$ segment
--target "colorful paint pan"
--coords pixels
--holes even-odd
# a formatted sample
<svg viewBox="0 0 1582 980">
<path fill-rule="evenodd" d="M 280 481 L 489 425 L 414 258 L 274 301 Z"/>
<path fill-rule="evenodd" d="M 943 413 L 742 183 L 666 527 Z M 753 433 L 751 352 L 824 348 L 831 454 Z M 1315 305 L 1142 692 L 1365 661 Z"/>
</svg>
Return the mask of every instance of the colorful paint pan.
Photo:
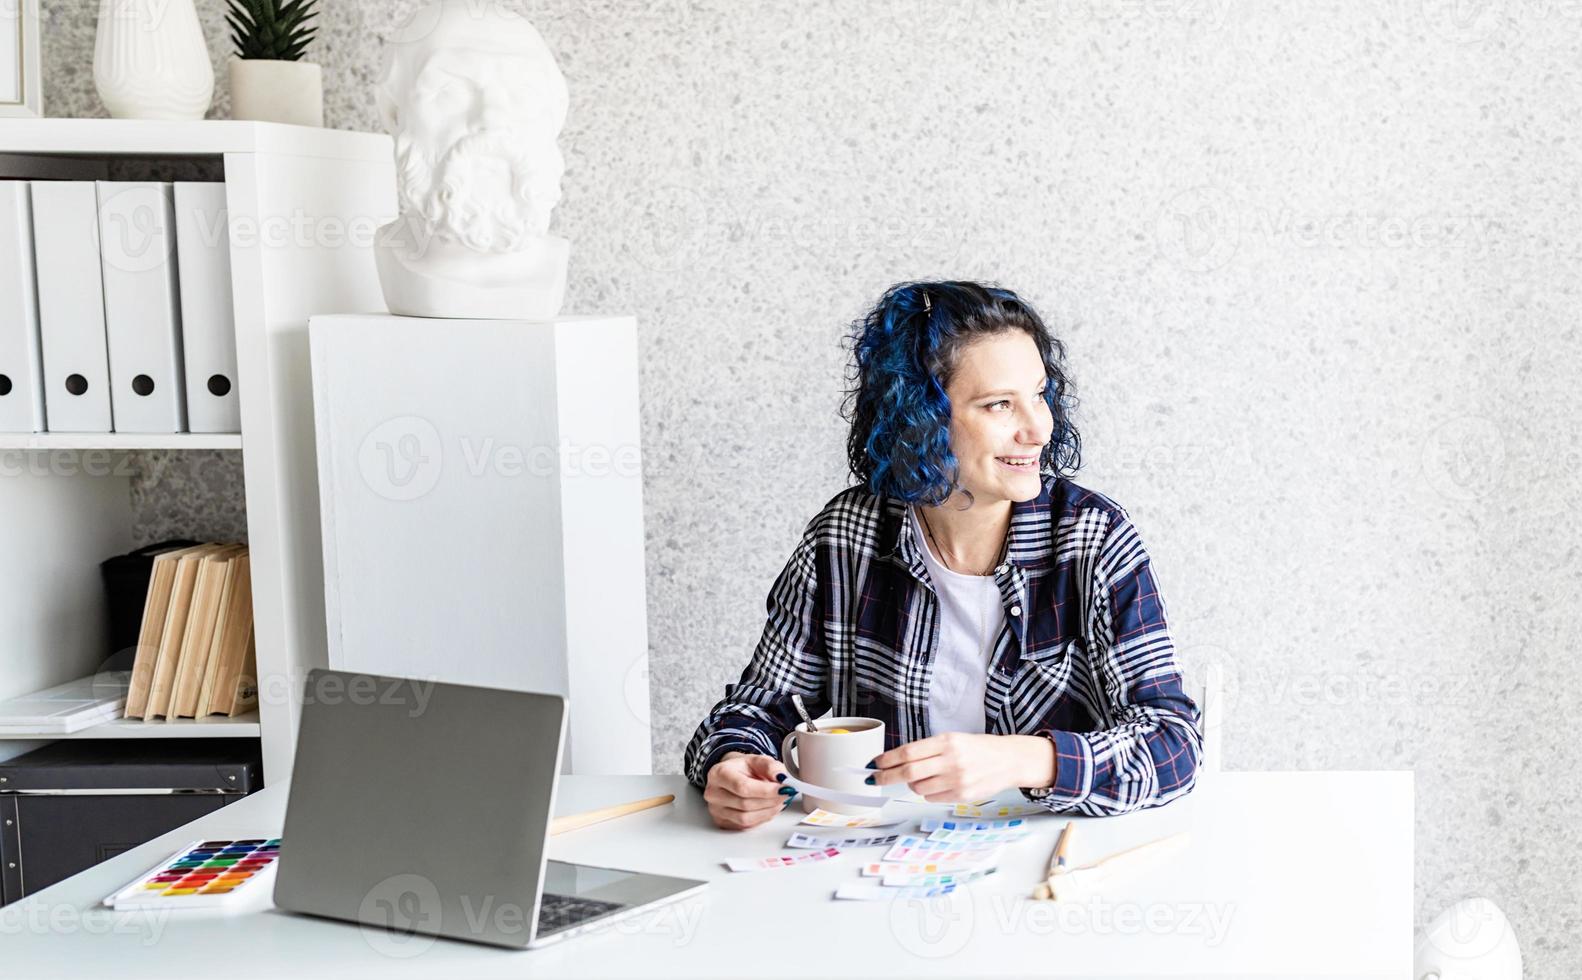
<svg viewBox="0 0 1582 980">
<path fill-rule="evenodd" d="M 211 907 L 235 904 L 244 895 L 265 893 L 269 890 L 280 849 L 280 839 L 253 838 L 240 840 L 214 840 L 193 842 L 155 868 L 104 900 L 104 904 L 116 909 L 139 908 L 173 909 L 187 907 Z"/>
</svg>

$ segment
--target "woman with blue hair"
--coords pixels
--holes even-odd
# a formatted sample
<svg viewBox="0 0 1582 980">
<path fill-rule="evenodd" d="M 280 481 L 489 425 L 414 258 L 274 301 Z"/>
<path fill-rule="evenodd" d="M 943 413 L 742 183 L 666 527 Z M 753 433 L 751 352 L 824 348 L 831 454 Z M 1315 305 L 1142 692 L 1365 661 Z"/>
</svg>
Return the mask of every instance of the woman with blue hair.
<svg viewBox="0 0 1582 980">
<path fill-rule="evenodd" d="M 1159 591 L 1139 534 L 1121 505 L 1066 478 L 1080 465 L 1080 439 L 1069 415 L 1074 402 L 1064 367 L 1064 348 L 1030 306 L 1011 291 L 969 281 L 898 283 L 853 327 L 847 463 L 858 484 L 838 494 L 814 517 L 769 594 L 767 622 L 750 662 L 696 731 L 685 752 L 685 770 L 720 828 L 745 829 L 771 819 L 796 792 L 781 784 L 780 739 L 800 720 L 791 695 L 803 697 L 811 714 L 873 717 L 885 722 L 886 749 L 870 763 L 874 786 L 902 783 L 929 801 L 983 800 L 1013 786 L 1048 809 L 1102 816 L 1162 804 L 1191 790 L 1201 752 L 1198 708 L 1185 693 Z"/>
</svg>

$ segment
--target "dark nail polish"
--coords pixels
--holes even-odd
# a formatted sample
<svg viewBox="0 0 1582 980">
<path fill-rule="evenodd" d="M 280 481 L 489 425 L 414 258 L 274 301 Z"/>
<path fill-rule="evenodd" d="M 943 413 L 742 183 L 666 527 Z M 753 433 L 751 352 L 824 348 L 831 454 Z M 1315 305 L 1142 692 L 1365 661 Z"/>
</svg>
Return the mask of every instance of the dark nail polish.
<svg viewBox="0 0 1582 980">
<path fill-rule="evenodd" d="M 877 769 L 876 761 L 871 760 L 866 764 L 866 768 L 871 769 Z"/>
<path fill-rule="evenodd" d="M 794 787 L 781 787 L 778 791 L 780 795 L 788 796 L 794 796 L 797 791 Z"/>
<path fill-rule="evenodd" d="M 787 773 L 778 773 L 775 778 L 779 782 L 784 782 L 787 777 Z"/>
<path fill-rule="evenodd" d="M 867 776 L 864 782 L 868 785 L 876 785 L 876 780 L 874 776 Z"/>
</svg>

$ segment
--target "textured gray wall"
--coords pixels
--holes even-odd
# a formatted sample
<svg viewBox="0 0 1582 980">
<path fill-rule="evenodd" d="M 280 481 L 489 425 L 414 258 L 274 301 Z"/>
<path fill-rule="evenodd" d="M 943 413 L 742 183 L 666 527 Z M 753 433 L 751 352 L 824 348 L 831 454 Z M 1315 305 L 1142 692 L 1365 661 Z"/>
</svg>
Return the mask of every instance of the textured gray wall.
<svg viewBox="0 0 1582 980">
<path fill-rule="evenodd" d="M 1188 665 L 1222 662 L 1233 684 L 1224 742 L 1230 768 L 1415 768 L 1419 917 L 1473 893 L 1493 897 L 1515 920 L 1533 977 L 1582 976 L 1576 844 L 1582 756 L 1569 715 L 1578 684 L 1578 430 L 1582 7 L 1536 0 L 1321 2 L 1206 0 L 741 3 L 737 0 L 543 0 L 526 6 L 558 55 L 572 89 L 564 199 L 556 227 L 575 244 L 570 311 L 636 313 L 641 323 L 655 766 L 674 772 L 690 729 L 745 661 L 761 627 L 764 595 L 806 519 L 844 483 L 838 410 L 844 325 L 893 280 L 924 275 L 996 279 L 1037 301 L 1069 344 L 1088 452 L 1080 481 L 1126 504 L 1147 536 Z M 315 55 L 325 66 L 329 125 L 377 129 L 370 88 L 382 42 L 411 3 L 331 0 Z M 45 0 L 46 97 L 51 115 L 101 115 L 89 75 L 94 3 Z M 192 485 L 227 486 L 224 467 L 177 467 L 181 482 L 140 488 L 151 529 L 182 530 L 170 511 Z M 221 66 L 220 0 L 199 0 Z M 223 522 L 234 508 L 191 499 L 197 519 Z"/>
</svg>

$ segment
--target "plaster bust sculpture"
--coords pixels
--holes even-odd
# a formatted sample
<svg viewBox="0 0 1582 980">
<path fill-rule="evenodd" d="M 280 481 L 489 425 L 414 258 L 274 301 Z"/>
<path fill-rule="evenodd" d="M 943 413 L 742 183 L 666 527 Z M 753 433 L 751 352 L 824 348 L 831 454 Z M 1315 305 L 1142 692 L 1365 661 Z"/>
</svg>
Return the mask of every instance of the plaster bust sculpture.
<svg viewBox="0 0 1582 980">
<path fill-rule="evenodd" d="M 377 91 L 378 109 L 395 142 L 400 215 L 380 230 L 375 251 L 383 294 L 392 313 L 418 316 L 547 320 L 558 315 L 564 295 L 569 242 L 547 234 L 552 210 L 559 201 L 564 162 L 556 142 L 569 106 L 566 82 L 542 36 L 525 18 L 502 4 L 462 0 L 436 0 L 417 10 L 398 30 L 387 47 Z"/>
</svg>

